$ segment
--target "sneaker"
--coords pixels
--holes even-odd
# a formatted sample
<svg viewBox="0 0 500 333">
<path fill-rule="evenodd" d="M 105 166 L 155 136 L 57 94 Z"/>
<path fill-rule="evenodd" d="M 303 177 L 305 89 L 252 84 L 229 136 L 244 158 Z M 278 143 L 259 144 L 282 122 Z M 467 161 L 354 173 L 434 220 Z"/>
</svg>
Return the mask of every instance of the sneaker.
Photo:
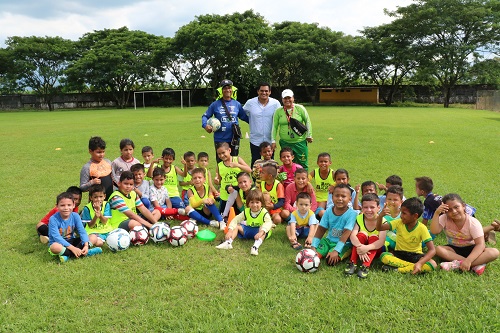
<svg viewBox="0 0 500 333">
<path fill-rule="evenodd" d="M 381 267 L 382 271 L 386 272 L 397 271 L 399 270 L 397 269 L 399 268 L 388 265 L 384 265 Z"/>
<path fill-rule="evenodd" d="M 186 214 L 185 209 L 183 208 L 178 208 L 178 215 L 181 215 L 185 216 Z"/>
<path fill-rule="evenodd" d="M 253 245 L 250 252 L 252 256 L 253 255 L 257 256 L 259 254 L 258 252 L 258 248 L 254 246 Z"/>
<path fill-rule="evenodd" d="M 219 229 L 221 230 L 225 230 L 226 226 L 226 223 L 224 221 L 220 221 L 219 224 Z"/>
<path fill-rule="evenodd" d="M 353 263 L 352 262 L 348 264 L 344 271 L 344 274 L 347 275 L 352 275 L 356 272 L 357 266 Z"/>
<path fill-rule="evenodd" d="M 450 262 L 444 262 L 440 263 L 440 265 L 441 269 L 446 270 L 444 271 L 457 270 L 460 266 L 461 262 L 457 260 L 454 260 Z"/>
<path fill-rule="evenodd" d="M 276 228 L 276 224 L 272 223 L 272 229 L 275 229 Z"/>
<path fill-rule="evenodd" d="M 217 246 L 215 247 L 218 249 L 233 249 L 232 244 L 231 244 L 227 241 L 222 242 Z"/>
<path fill-rule="evenodd" d="M 89 249 L 87 253 L 87 256 L 91 256 L 95 255 L 100 254 L 103 252 L 101 248 L 99 247 L 94 247 L 90 249 Z"/>
<path fill-rule="evenodd" d="M 210 226 L 214 227 L 219 228 L 220 224 L 219 222 L 215 220 L 211 220 L 209 224 Z"/>
<path fill-rule="evenodd" d="M 471 270 L 477 274 L 479 276 L 483 274 L 485 270 L 486 266 L 486 264 L 480 264 L 482 265 L 477 265 L 472 267 Z"/>
<path fill-rule="evenodd" d="M 46 244 L 50 241 L 49 240 L 48 236 L 40 235 L 39 238 L 41 243 L 44 244 Z"/>
<path fill-rule="evenodd" d="M 68 256 L 60 255 L 59 258 L 61 263 L 67 262 L 69 259 L 69 257 Z"/>
<path fill-rule="evenodd" d="M 362 264 L 357 273 L 357 275 L 358 277 L 363 279 L 366 278 L 367 278 L 369 272 L 369 268 L 363 265 Z"/>
</svg>

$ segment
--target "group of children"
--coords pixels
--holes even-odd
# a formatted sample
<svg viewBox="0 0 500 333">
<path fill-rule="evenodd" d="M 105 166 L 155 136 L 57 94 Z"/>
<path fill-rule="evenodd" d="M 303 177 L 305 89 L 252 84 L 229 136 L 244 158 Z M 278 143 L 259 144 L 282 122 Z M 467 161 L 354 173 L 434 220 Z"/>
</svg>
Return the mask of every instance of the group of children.
<svg viewBox="0 0 500 333">
<path fill-rule="evenodd" d="M 385 185 L 367 181 L 353 188 L 349 183 L 349 175 L 346 169 L 331 170 L 331 157 L 327 152 L 318 155 L 316 168 L 310 172 L 293 162 L 293 150 L 284 146 L 280 152 L 281 165 L 272 159 L 273 153 L 270 143 L 265 142 L 260 146 L 262 158 L 251 167 L 240 157 L 231 155 L 231 148 L 224 141 L 215 147 L 219 161 L 213 179 L 208 168 L 209 156 L 203 151 L 196 156 L 191 150 L 183 154 L 180 167 L 174 165 L 176 154 L 172 148 L 164 148 L 161 157 L 155 159 L 152 148 L 147 146 L 142 149 L 143 164 L 133 157 L 134 143 L 129 138 L 120 141 L 121 156 L 112 162 L 104 158 L 106 145 L 101 137 L 92 137 L 89 141 L 90 161 L 83 166 L 80 175 L 80 187 L 72 187 L 58 196 L 56 206 L 36 226 L 42 242 L 49 243 L 49 252 L 66 262 L 69 258 L 102 253 L 100 249 L 108 233 L 118 227 L 128 231 L 137 226 L 150 227 L 162 218 L 179 220 L 192 219 L 199 223 L 224 230 L 226 234 L 218 249 L 231 249 L 235 237 L 254 240 L 250 253 L 258 256 L 259 247 L 271 234 L 276 225 L 286 224 L 286 234 L 291 246 L 298 251 L 303 247 L 314 249 L 330 266 L 348 258 L 344 274 L 366 278 L 373 260 L 380 257 L 382 269 L 414 273 L 431 271 L 437 268 L 434 256 L 441 258 L 440 267 L 445 270 L 470 270 L 481 276 L 487 263 L 496 259 L 500 253 L 496 248 L 485 248 L 485 236 L 500 230 L 500 223 L 496 221 L 484 228 L 473 216 L 475 209 L 465 204 L 458 194 L 449 194 L 442 197 L 433 194 L 433 181 L 427 177 L 416 177 L 416 194 L 425 198 L 423 203 L 418 197 L 404 198 L 401 177 L 395 175 L 388 177 Z M 432 239 L 443 230 L 449 244 L 435 247 Z M 89 191 L 89 202 L 78 216 L 78 208 L 82 198 L 82 191 Z M 305 239 L 303 246 L 298 239 Z"/>
</svg>

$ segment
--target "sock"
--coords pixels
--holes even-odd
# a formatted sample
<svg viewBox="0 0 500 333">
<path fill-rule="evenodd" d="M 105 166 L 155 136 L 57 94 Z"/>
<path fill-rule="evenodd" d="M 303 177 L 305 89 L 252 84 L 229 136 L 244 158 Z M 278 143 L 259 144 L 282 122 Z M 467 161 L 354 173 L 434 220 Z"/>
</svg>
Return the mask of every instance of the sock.
<svg viewBox="0 0 500 333">
<path fill-rule="evenodd" d="M 414 264 L 410 262 L 406 261 L 403 260 L 396 257 L 392 254 L 388 252 L 384 252 L 381 256 L 380 259 L 384 264 L 395 267 L 402 268 L 411 265 L 413 266 Z"/>
<path fill-rule="evenodd" d="M 233 205 L 237 197 L 238 193 L 238 191 L 234 190 L 229 196 L 227 202 L 226 200 L 226 205 L 223 212 L 222 216 L 226 218 L 229 214 L 230 209 Z"/>
<path fill-rule="evenodd" d="M 189 219 L 190 217 L 186 215 L 182 215 L 177 214 L 173 215 L 173 216 L 175 220 L 184 221 Z"/>
<path fill-rule="evenodd" d="M 59 254 L 61 256 L 63 255 L 69 257 L 74 257 L 74 256 L 73 252 L 72 252 L 65 247 L 63 247 L 63 248 Z"/>
<path fill-rule="evenodd" d="M 43 224 L 41 225 L 37 228 L 37 230 L 38 234 L 43 236 L 47 236 L 48 238 L 48 225 Z"/>
<path fill-rule="evenodd" d="M 206 205 L 206 207 L 207 207 L 214 218 L 215 220 L 219 221 L 223 221 L 223 219 L 219 211 L 215 205 L 214 204 L 212 205 Z M 229 208 L 231 208 L 230 206 Z"/>
<path fill-rule="evenodd" d="M 259 239 L 255 241 L 253 246 L 258 249 L 261 245 L 263 242 L 261 239 Z"/>
<path fill-rule="evenodd" d="M 193 210 L 187 215 L 191 218 L 195 219 L 195 220 L 204 224 L 209 225 L 211 221 L 204 217 L 199 213 L 195 210 Z"/>
<path fill-rule="evenodd" d="M 225 241 L 228 242 L 230 244 L 232 244 L 233 240 L 232 238 L 229 239 Z"/>
<path fill-rule="evenodd" d="M 177 214 L 178 212 L 177 208 L 157 208 L 155 209 L 159 210 L 162 216 L 173 215 Z"/>
</svg>

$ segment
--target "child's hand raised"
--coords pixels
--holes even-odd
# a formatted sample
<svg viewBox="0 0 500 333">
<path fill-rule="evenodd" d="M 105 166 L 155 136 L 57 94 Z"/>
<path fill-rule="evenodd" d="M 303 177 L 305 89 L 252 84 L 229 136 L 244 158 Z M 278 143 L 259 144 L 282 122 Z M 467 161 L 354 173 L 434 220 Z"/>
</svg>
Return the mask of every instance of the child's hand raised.
<svg viewBox="0 0 500 333">
<path fill-rule="evenodd" d="M 388 189 L 387 188 L 384 184 L 380 184 L 376 182 L 376 184 L 378 188 L 380 191 L 384 191 Z"/>
<path fill-rule="evenodd" d="M 387 203 L 384 203 L 384 206 L 380 214 L 381 216 L 385 216 L 390 215 L 391 212 L 389 207 L 388 207 Z"/>
<path fill-rule="evenodd" d="M 449 211 L 449 206 L 446 204 L 442 204 L 436 209 L 435 213 L 437 213 L 439 215 L 443 213 L 447 213 L 448 209 Z"/>
<path fill-rule="evenodd" d="M 361 187 L 360 184 L 357 184 L 355 187 L 355 191 L 358 192 L 359 192 Z"/>
</svg>

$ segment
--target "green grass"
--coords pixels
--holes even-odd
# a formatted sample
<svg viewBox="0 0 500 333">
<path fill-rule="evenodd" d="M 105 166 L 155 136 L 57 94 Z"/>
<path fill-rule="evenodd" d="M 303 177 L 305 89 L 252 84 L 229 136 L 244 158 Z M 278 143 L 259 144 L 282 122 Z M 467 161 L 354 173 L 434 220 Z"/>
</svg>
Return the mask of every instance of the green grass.
<svg viewBox="0 0 500 333">
<path fill-rule="evenodd" d="M 119 155 L 118 142 L 127 136 L 135 141 L 137 158 L 143 145 L 151 145 L 158 156 L 165 147 L 175 148 L 178 161 L 185 150 L 208 151 L 213 172 L 215 162 L 212 138 L 201 129 L 200 118 L 204 108 L 183 109 L 99 110 L 41 112 L 0 113 L 3 164 L 0 168 L 5 183 L 0 193 L 0 260 L 2 271 L 0 294 L 0 332 L 127 332 L 150 331 L 246 332 L 259 330 L 263 332 L 381 332 L 499 332 L 500 328 L 498 291 L 500 268 L 499 261 L 489 264 L 484 276 L 436 271 L 430 274 L 416 276 L 382 273 L 376 264 L 366 281 L 343 277 L 343 267 L 322 266 L 317 274 L 302 274 L 294 268 L 295 249 L 290 248 L 282 225 L 262 247 L 258 257 L 249 256 L 251 242 L 236 240 L 232 251 L 218 251 L 213 244 L 192 240 L 181 248 L 150 244 L 113 255 L 106 247 L 103 255 L 59 265 L 38 241 L 34 226 L 54 204 L 56 195 L 79 181 L 79 171 L 89 157 L 87 150 L 88 139 L 94 135 L 101 135 L 107 142 L 107 158 L 112 160 Z M 310 146 L 310 163 L 313 168 L 318 152 L 329 151 L 333 158 L 332 167 L 349 169 L 352 185 L 371 179 L 382 183 L 391 173 L 402 176 L 406 197 L 414 196 L 414 177 L 426 175 L 434 179 L 436 193 L 458 192 L 469 203 L 478 208 L 477 218 L 485 225 L 498 216 L 500 113 L 454 108 L 308 107 L 313 125 L 314 142 Z M 244 140 L 241 157 L 250 161 L 248 145 Z M 437 245 L 445 242 L 444 236 L 438 236 Z"/>
</svg>

